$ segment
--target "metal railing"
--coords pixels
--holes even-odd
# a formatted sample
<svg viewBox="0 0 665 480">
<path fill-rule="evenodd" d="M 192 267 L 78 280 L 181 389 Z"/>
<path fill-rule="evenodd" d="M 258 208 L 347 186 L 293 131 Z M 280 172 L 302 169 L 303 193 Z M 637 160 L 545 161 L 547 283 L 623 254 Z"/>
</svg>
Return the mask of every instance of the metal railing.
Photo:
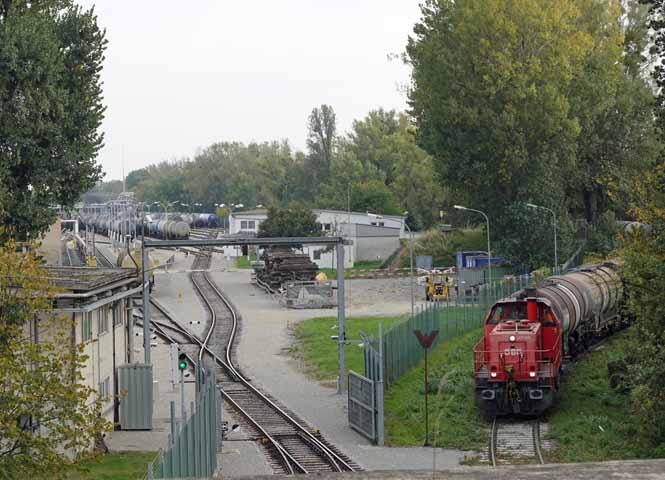
<svg viewBox="0 0 665 480">
<path fill-rule="evenodd" d="M 220 395 L 215 385 L 214 376 L 209 376 L 197 395 L 196 401 L 190 404 L 191 411 L 189 416 L 179 429 L 176 425 L 175 412 L 175 403 L 171 401 L 171 432 L 168 437 L 168 448 L 164 450 L 160 449 L 155 460 L 148 463 L 146 479 L 156 479 L 190 477 L 211 477 L 216 472 L 219 433 L 217 427 L 221 424 Z"/>
<path fill-rule="evenodd" d="M 552 369 L 552 365 L 559 365 L 561 358 L 561 337 L 559 336 L 551 349 L 530 349 L 520 352 L 521 358 L 528 360 L 518 362 L 518 367 L 514 373 L 516 378 L 529 373 L 529 363 L 535 363 L 538 367 L 537 371 L 538 377 L 549 378 L 550 382 L 553 383 L 557 372 Z M 474 347 L 474 375 L 478 375 L 479 371 L 484 367 L 486 367 L 493 361 L 502 365 L 505 365 L 505 352 L 494 350 L 484 350 L 484 339 L 481 339 Z M 503 379 L 504 372 L 498 372 L 497 379 Z M 489 378 L 489 368 L 484 374 Z M 537 359 L 537 360 L 529 362 L 528 359 Z"/>
</svg>

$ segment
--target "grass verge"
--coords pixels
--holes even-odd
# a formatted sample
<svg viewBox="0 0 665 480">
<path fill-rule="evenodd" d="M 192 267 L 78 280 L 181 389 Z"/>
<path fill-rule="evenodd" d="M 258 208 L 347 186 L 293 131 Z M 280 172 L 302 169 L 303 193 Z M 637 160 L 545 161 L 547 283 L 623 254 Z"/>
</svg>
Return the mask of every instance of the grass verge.
<svg viewBox="0 0 665 480">
<path fill-rule="evenodd" d="M 72 468 L 65 478 L 68 480 L 126 480 L 143 479 L 147 471 L 147 463 L 156 457 L 156 452 L 129 452 L 127 453 L 116 453 L 97 456 L 93 458 L 85 460 L 80 463 L 80 469 Z"/>
<path fill-rule="evenodd" d="M 337 317 L 317 317 L 299 323 L 294 331 L 297 341 L 293 353 L 303 358 L 307 373 L 317 380 L 328 380 L 337 378 L 338 370 L 338 344 L 329 337 L 337 334 Z M 372 335 L 376 334 L 380 321 L 385 329 L 394 322 L 399 320 L 399 317 L 351 317 L 346 319 L 346 338 L 359 341 L 361 330 L 366 333 Z M 358 346 L 359 342 L 355 341 L 345 346 L 346 370 L 353 370 L 360 374 L 364 373 L 363 350 Z"/>
<path fill-rule="evenodd" d="M 479 328 L 464 334 L 444 341 L 429 354 L 429 400 L 430 444 L 442 447 L 465 449 L 480 449 L 486 446 L 486 434 L 487 424 L 479 414 L 474 402 L 474 389 L 472 365 L 473 347 L 482 334 Z M 424 362 L 402 377 L 387 389 L 385 397 L 385 427 L 387 443 L 395 446 L 422 445 L 425 437 L 424 418 L 424 389 L 423 384 Z"/>
<path fill-rule="evenodd" d="M 578 462 L 665 457 L 665 445 L 659 447 L 641 434 L 639 420 L 632 414 L 629 395 L 618 392 L 610 387 L 607 366 L 608 362 L 621 356 L 632 347 L 631 338 L 633 332 L 629 330 L 614 335 L 599 349 L 579 360 L 567 371 L 563 379 L 561 394 L 549 415 L 550 432 L 549 437 L 554 441 L 555 449 L 548 454 L 549 460 L 561 462 Z"/>
<path fill-rule="evenodd" d="M 252 253 L 249 257 L 248 261 L 247 256 L 243 256 L 237 257 L 236 262 L 235 261 L 236 268 L 247 269 L 251 268 L 251 262 L 256 261 L 256 255 Z"/>
</svg>

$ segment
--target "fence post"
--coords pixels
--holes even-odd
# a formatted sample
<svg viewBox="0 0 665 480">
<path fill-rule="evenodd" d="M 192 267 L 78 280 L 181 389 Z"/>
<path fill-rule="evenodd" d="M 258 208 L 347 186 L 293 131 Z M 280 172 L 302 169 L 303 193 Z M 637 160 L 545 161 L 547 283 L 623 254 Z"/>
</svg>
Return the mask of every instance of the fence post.
<svg viewBox="0 0 665 480">
<path fill-rule="evenodd" d="M 378 357 L 379 357 L 378 368 L 378 380 L 376 383 L 376 394 L 375 399 L 377 410 L 377 420 L 376 424 L 377 434 L 377 443 L 380 447 L 384 445 L 384 379 L 383 356 L 384 352 L 383 343 L 382 325 L 380 321 L 378 327 L 379 346 Z"/>
</svg>

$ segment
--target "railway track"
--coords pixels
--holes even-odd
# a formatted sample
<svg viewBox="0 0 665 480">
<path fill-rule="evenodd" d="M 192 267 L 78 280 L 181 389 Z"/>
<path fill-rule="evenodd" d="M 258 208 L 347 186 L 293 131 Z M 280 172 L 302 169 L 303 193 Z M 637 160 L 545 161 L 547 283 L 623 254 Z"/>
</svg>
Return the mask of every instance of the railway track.
<svg viewBox="0 0 665 480">
<path fill-rule="evenodd" d="M 541 422 L 537 419 L 529 421 L 520 421 L 494 418 L 491 425 L 488 451 L 489 461 L 492 466 L 511 464 L 537 463 L 541 465 L 545 463 L 542 452 L 543 448 L 541 441 Z"/>
<path fill-rule="evenodd" d="M 236 367 L 234 361 L 234 347 L 239 326 L 238 315 L 235 309 L 204 270 L 210 267 L 211 258 L 209 250 L 201 249 L 193 263 L 190 278 L 200 298 L 208 311 L 208 322 L 205 333 L 199 337 L 193 334 L 170 315 L 168 311 L 156 301 L 151 302 L 154 307 L 153 324 L 155 332 L 167 340 L 183 345 L 191 361 L 204 365 L 213 364 L 217 382 L 221 386 L 224 400 L 243 420 L 246 428 L 252 438 L 258 441 L 265 449 L 274 473 L 303 474 L 323 472 L 339 472 L 360 470 L 358 466 L 337 450 L 318 433 L 273 399 L 253 386 Z"/>
<path fill-rule="evenodd" d="M 104 268 L 114 268 L 115 266 L 100 250 L 99 248 L 95 247 L 95 252 L 98 266 Z"/>
</svg>

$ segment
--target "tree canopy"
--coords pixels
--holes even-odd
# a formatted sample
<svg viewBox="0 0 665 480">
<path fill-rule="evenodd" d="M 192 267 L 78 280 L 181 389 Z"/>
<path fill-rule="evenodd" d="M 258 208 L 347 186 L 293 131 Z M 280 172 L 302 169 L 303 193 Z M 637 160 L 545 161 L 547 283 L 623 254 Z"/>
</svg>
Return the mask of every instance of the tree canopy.
<svg viewBox="0 0 665 480">
<path fill-rule="evenodd" d="M 104 113 L 100 76 L 106 43 L 104 32 L 99 29 L 93 9 L 86 11 L 69 0 L 4 0 L 0 5 L 0 120 L 0 221 L 5 227 L 5 236 L 12 235 L 22 238 L 44 232 L 54 219 L 56 213 L 49 207 L 56 205 L 72 206 L 82 193 L 94 185 L 101 175 L 101 168 L 94 162 L 104 136 L 98 131 Z"/>
<path fill-rule="evenodd" d="M 321 235 L 321 224 L 317 222 L 316 217 L 310 209 L 296 203 L 293 203 L 285 207 L 269 207 L 267 219 L 260 224 L 258 235 L 260 237 L 309 237 Z"/>
<path fill-rule="evenodd" d="M 191 205 L 200 203 L 203 210 L 214 211 L 218 204 L 242 204 L 249 208 L 259 204 L 271 206 L 285 206 L 294 200 L 314 207 L 373 212 L 383 214 L 399 214 L 408 209 L 414 227 L 429 227 L 438 220 L 438 212 L 444 207 L 446 190 L 438 181 L 431 158 L 416 145 L 416 132 L 407 114 L 380 109 L 369 112 L 365 118 L 353 122 L 352 131 L 344 135 L 337 134 L 336 116 L 331 106 L 323 105 L 313 109 L 307 123 L 308 133 L 307 152 L 293 151 L 288 143 L 275 141 L 259 143 L 221 142 L 209 146 L 194 157 L 163 162 L 130 173 L 127 178 L 127 188 L 136 192 L 138 198 L 147 203 L 178 200 Z M 89 193 L 98 193 L 99 187 Z"/>
<path fill-rule="evenodd" d="M 516 245 L 538 245 L 542 229 L 523 221 L 526 213 L 520 206 L 528 202 L 555 209 L 562 224 L 570 223 L 570 218 L 582 213 L 590 223 L 607 208 L 627 210 L 623 199 L 642 169 L 652 164 L 659 150 L 651 110 L 653 99 L 648 82 L 636 72 L 635 57 L 625 58 L 624 52 L 644 44 L 646 31 L 635 28 L 626 44 L 620 2 L 597 2 L 593 0 L 557 0 L 545 3 L 535 0 L 468 0 L 460 3 L 452 0 L 427 0 L 422 6 L 422 17 L 408 43 L 405 57 L 413 69 L 409 101 L 418 131 L 418 143 L 432 155 L 437 172 L 458 203 L 485 211 L 495 225 L 493 232 L 499 250 L 528 265 L 552 259 L 536 257 Z"/>
</svg>

